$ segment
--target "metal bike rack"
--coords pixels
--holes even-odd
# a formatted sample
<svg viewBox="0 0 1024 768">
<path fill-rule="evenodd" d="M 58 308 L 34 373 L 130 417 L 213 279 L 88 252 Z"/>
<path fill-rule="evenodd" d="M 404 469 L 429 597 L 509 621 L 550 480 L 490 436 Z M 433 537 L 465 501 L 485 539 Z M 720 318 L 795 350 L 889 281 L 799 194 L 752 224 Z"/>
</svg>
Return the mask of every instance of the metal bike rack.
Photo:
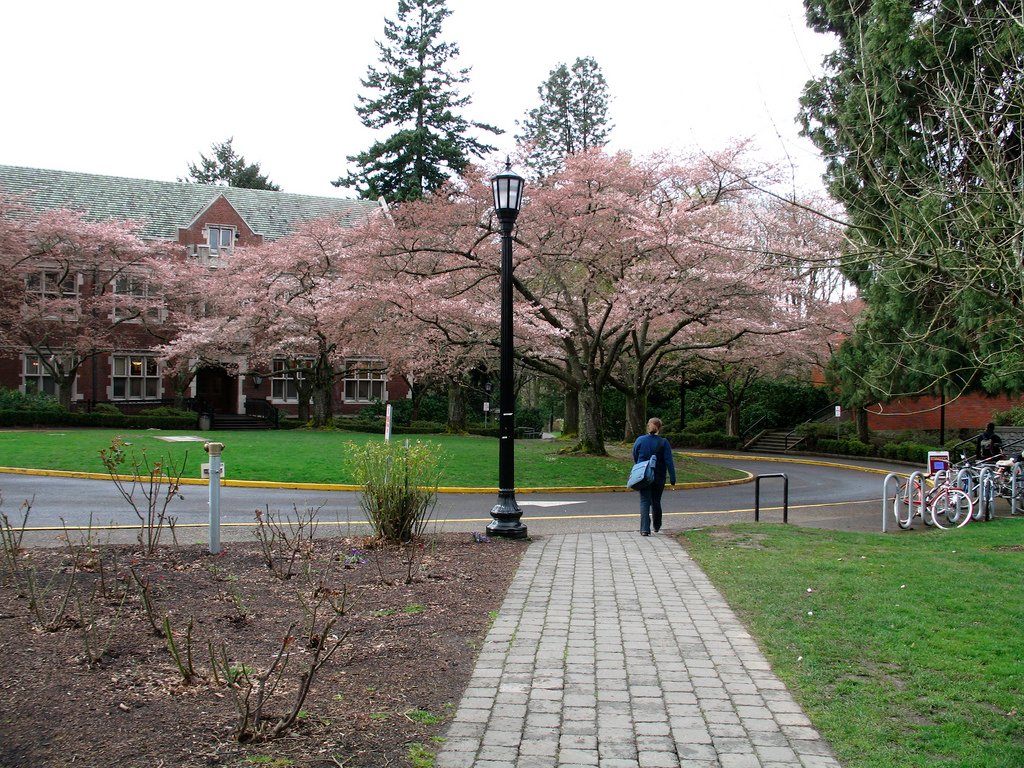
<svg viewBox="0 0 1024 768">
<path fill-rule="evenodd" d="M 894 509 L 890 511 L 889 506 L 890 492 L 889 490 L 891 481 L 896 480 L 896 492 L 899 488 L 899 480 L 902 475 L 895 473 L 890 473 L 885 478 L 883 482 L 882 503 L 882 532 L 886 533 L 890 513 L 895 514 L 902 502 L 898 493 L 893 493 L 892 497 L 894 500 Z"/>
<path fill-rule="evenodd" d="M 1024 473 L 1024 461 L 1017 461 L 1012 468 L 1011 473 L 1011 514 L 1016 514 L 1018 498 L 1024 495 L 1024 479 L 1021 478 Z"/>
<path fill-rule="evenodd" d="M 783 523 L 788 523 L 788 476 L 784 473 L 775 473 L 771 474 L 755 475 L 755 482 L 754 518 L 755 522 L 759 521 L 760 503 L 760 481 L 765 478 L 783 478 Z"/>
<path fill-rule="evenodd" d="M 969 495 L 973 496 L 976 487 L 978 506 L 983 516 L 985 521 L 991 521 L 994 510 L 995 484 L 994 480 L 995 476 L 993 468 L 989 466 L 983 466 L 977 473 L 976 479 L 971 467 L 960 468 L 955 480 L 955 485 L 965 491 Z"/>
<path fill-rule="evenodd" d="M 889 473 L 883 482 L 882 515 L 882 533 L 888 532 L 889 514 L 898 511 L 903 503 L 909 504 L 909 498 L 905 503 L 898 493 L 893 495 L 894 501 L 894 508 L 889 510 L 890 482 L 895 479 L 898 487 L 898 480 L 902 476 L 898 473 Z M 918 506 L 923 512 L 925 503 L 925 482 L 929 476 L 926 472 L 914 471 L 907 477 L 907 488 L 913 488 L 915 481 L 920 481 L 916 484 L 919 490 Z M 922 512 L 922 520 L 927 521 L 925 516 Z M 912 527 L 913 518 L 911 517 L 910 522 Z M 941 472 L 935 476 L 940 478 Z"/>
<path fill-rule="evenodd" d="M 989 467 L 984 467 L 979 474 L 979 488 L 978 499 L 983 511 L 983 518 L 986 522 L 991 521 L 993 516 L 995 499 L 995 476 L 993 468 Z"/>
</svg>

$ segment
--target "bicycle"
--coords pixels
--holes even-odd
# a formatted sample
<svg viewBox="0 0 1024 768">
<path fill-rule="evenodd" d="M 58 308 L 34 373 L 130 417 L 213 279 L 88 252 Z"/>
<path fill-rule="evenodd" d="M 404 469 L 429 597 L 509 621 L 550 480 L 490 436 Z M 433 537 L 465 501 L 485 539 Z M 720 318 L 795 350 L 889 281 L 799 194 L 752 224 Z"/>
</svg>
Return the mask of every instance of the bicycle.
<svg viewBox="0 0 1024 768">
<path fill-rule="evenodd" d="M 964 491 L 971 499 L 973 506 L 973 520 L 980 520 L 986 516 L 986 509 L 990 512 L 995 499 L 996 473 L 996 457 L 985 459 L 968 459 L 962 455 L 961 461 L 953 465 L 950 470 L 950 477 L 954 479 L 953 485 Z"/>
<path fill-rule="evenodd" d="M 946 529 L 964 526 L 972 518 L 974 506 L 970 495 L 955 485 L 951 475 L 947 470 L 936 472 L 931 488 L 924 488 L 922 475 L 915 477 L 913 483 L 908 480 L 900 480 L 892 500 L 894 513 L 898 527 L 905 530 L 910 528 L 914 517 L 920 517 L 926 525 L 933 525 L 940 529 Z"/>
<path fill-rule="evenodd" d="M 994 477 L 994 495 L 1004 499 L 1010 504 L 1010 515 L 1024 514 L 1024 475 L 1021 471 L 1024 465 L 1017 466 L 1021 461 L 1020 455 L 1000 459 L 995 462 Z"/>
</svg>

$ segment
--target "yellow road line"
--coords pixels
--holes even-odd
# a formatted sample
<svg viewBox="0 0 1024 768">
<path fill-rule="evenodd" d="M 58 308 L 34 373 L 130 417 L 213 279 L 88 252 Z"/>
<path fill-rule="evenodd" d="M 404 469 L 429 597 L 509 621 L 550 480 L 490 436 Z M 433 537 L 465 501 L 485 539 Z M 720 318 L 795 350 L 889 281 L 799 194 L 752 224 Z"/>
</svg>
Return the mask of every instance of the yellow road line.
<svg viewBox="0 0 1024 768">
<path fill-rule="evenodd" d="M 527 515 L 527 521 L 558 521 L 615 519 L 635 517 L 638 513 L 634 512 L 567 515 Z M 25 532 L 49 532 L 90 530 L 97 531 L 138 530 L 140 525 L 131 525 L 53 526 L 25 527 Z M 753 514 L 753 506 L 729 509 L 674 512 L 663 512 L 663 518 L 675 517 L 708 516 L 736 514 Z M 860 501 L 809 504 L 788 507 L 790 511 L 862 504 L 878 504 L 878 500 L 862 500 Z M 492 522 L 492 517 L 482 518 L 431 519 L 427 525 L 441 525 Z M 370 523 L 365 520 L 317 520 L 316 526 L 364 526 Z M 209 523 L 197 523 L 175 524 L 174 529 L 209 528 Z M 221 528 L 256 526 L 254 522 L 221 522 Z M 762 512 L 783 510 L 783 506 L 761 507 Z"/>
</svg>

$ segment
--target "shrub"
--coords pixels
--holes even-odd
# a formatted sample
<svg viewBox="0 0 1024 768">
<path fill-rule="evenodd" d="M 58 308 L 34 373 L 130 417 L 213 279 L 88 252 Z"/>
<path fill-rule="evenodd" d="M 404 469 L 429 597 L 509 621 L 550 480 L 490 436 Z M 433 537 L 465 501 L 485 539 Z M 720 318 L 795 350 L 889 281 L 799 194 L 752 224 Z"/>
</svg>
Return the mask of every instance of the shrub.
<svg viewBox="0 0 1024 768">
<path fill-rule="evenodd" d="M 934 446 L 913 442 L 899 442 L 897 443 L 889 443 L 880 447 L 877 452 L 881 457 L 899 461 L 904 461 L 922 464 L 926 462 L 929 451 L 934 450 Z"/>
<path fill-rule="evenodd" d="M 741 437 L 728 435 L 724 432 L 715 430 L 715 431 L 696 432 L 688 430 L 687 431 L 674 433 L 668 432 L 662 434 L 671 443 L 674 448 L 683 447 L 696 447 L 734 449 L 740 448 L 741 442 Z"/>
<path fill-rule="evenodd" d="M 178 408 L 171 406 L 158 406 L 141 410 L 139 414 L 154 417 L 170 417 L 196 419 L 197 413 L 184 408 Z"/>
<path fill-rule="evenodd" d="M 1024 426 L 1024 405 L 1011 408 L 1005 411 L 997 412 L 993 414 L 993 423 L 999 426 Z"/>
<path fill-rule="evenodd" d="M 418 441 L 412 445 L 372 441 L 362 446 L 350 444 L 348 453 L 357 483 L 363 486 L 360 503 L 378 538 L 390 543 L 407 543 L 421 535 L 429 519 L 435 503 L 441 470 L 440 449 L 435 445 Z"/>
<path fill-rule="evenodd" d="M 53 411 L 13 411 L 0 411 L 0 427 L 49 427 L 53 426 L 70 427 L 125 428 L 150 429 L 193 429 L 196 425 L 196 414 L 186 417 L 155 417 L 140 415 L 68 412 L 63 410 Z"/>
<path fill-rule="evenodd" d="M 93 407 L 92 412 L 97 414 L 112 415 L 118 416 L 122 415 L 122 411 L 116 406 L 110 403 L 98 403 Z"/>
<path fill-rule="evenodd" d="M 67 412 L 59 403 L 55 397 L 41 392 L 25 394 L 16 389 L 7 389 L 0 387 L 0 411 L 25 411 L 63 413 Z"/>
<path fill-rule="evenodd" d="M 541 433 L 545 429 L 546 421 L 544 414 L 538 408 L 526 407 L 521 407 L 516 410 L 515 417 L 515 424 L 516 428 L 531 429 Z"/>
</svg>

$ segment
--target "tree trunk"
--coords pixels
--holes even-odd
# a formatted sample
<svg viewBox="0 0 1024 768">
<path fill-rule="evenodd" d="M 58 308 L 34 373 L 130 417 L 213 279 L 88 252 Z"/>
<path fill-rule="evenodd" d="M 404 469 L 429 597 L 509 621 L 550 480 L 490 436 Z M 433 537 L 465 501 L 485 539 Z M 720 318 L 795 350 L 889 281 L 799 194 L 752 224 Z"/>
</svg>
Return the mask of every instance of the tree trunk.
<svg viewBox="0 0 1024 768">
<path fill-rule="evenodd" d="M 603 421 L 603 412 L 600 394 L 591 386 L 587 385 L 579 393 L 580 415 L 580 424 L 579 439 L 575 450 L 584 453 L 594 455 L 608 455 L 604 444 Z"/>
<path fill-rule="evenodd" d="M 868 415 L 867 409 L 862 408 L 857 408 L 855 411 L 855 421 L 858 440 L 864 443 L 869 443 Z"/>
<path fill-rule="evenodd" d="M 307 422 L 310 420 L 310 402 L 314 395 L 314 389 L 309 383 L 312 379 L 301 378 L 297 376 L 293 379 L 296 389 L 297 403 L 297 417 L 300 421 Z M 330 390 L 333 395 L 333 375 L 331 378 Z M 330 413 L 327 414 L 329 419 Z"/>
<path fill-rule="evenodd" d="M 465 433 L 467 426 L 467 413 L 465 389 L 460 381 L 450 380 L 448 388 L 448 417 L 447 432 L 455 434 Z"/>
<path fill-rule="evenodd" d="M 562 436 L 577 435 L 579 431 L 580 418 L 579 420 L 580 407 L 579 392 L 574 389 L 566 388 L 565 393 L 565 405 L 564 410 Z"/>
<path fill-rule="evenodd" d="M 740 403 L 730 403 L 727 405 L 726 422 L 726 434 L 730 436 L 739 436 L 740 430 Z"/>
<path fill-rule="evenodd" d="M 172 378 L 173 396 L 174 407 L 178 409 L 184 410 L 187 389 L 195 377 L 196 370 L 190 367 L 187 372 L 174 374 Z"/>
<path fill-rule="evenodd" d="M 58 401 L 61 407 L 69 411 L 72 409 L 72 396 L 73 384 L 75 379 L 74 375 L 66 375 L 54 379 L 56 385 Z"/>
<path fill-rule="evenodd" d="M 322 427 L 330 423 L 333 416 L 333 399 L 334 369 L 326 359 L 320 358 L 310 371 L 310 383 L 312 388 L 313 426 Z"/>
<path fill-rule="evenodd" d="M 636 437 L 646 433 L 647 411 L 647 399 L 646 394 L 636 395 L 627 395 L 625 405 L 625 427 L 623 441 L 632 442 Z"/>
<path fill-rule="evenodd" d="M 332 416 L 333 406 L 330 388 L 318 387 L 314 389 L 312 402 L 313 408 L 313 417 L 312 419 L 314 427 L 322 427 L 328 424 Z"/>
</svg>

